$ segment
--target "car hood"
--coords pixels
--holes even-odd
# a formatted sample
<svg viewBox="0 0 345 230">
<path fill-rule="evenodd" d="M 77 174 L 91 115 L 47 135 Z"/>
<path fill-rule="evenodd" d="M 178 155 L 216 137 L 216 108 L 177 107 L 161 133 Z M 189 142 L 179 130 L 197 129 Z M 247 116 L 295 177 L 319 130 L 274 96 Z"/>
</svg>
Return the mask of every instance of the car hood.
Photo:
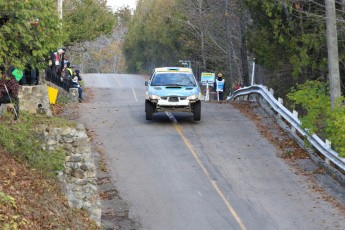
<svg viewBox="0 0 345 230">
<path fill-rule="evenodd" d="M 167 96 L 188 96 L 196 94 L 199 94 L 199 90 L 197 86 L 150 86 L 148 92 L 150 94 L 154 94 L 162 97 Z"/>
</svg>

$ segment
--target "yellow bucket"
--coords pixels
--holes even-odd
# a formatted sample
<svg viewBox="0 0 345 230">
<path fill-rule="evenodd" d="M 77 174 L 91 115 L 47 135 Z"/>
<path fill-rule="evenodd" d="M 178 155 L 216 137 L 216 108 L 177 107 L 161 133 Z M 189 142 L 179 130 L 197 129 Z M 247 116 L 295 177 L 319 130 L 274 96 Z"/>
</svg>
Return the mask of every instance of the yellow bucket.
<svg viewBox="0 0 345 230">
<path fill-rule="evenodd" d="M 56 102 L 57 97 L 58 93 L 58 89 L 56 89 L 52 87 L 48 86 L 48 95 L 50 104 L 55 104 Z"/>
</svg>

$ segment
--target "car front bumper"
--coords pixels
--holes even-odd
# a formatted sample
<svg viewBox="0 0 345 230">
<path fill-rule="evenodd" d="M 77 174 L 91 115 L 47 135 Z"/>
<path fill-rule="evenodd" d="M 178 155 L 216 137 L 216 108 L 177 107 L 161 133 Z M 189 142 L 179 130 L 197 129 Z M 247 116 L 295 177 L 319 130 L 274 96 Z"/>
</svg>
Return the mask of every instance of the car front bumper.
<svg viewBox="0 0 345 230">
<path fill-rule="evenodd" d="M 193 112 L 193 104 L 200 100 L 196 99 L 198 100 L 189 100 L 184 97 L 180 98 L 181 97 L 169 97 L 165 98 L 156 100 L 149 100 L 154 106 L 154 112 L 166 112 L 164 111 L 171 112 Z"/>
</svg>

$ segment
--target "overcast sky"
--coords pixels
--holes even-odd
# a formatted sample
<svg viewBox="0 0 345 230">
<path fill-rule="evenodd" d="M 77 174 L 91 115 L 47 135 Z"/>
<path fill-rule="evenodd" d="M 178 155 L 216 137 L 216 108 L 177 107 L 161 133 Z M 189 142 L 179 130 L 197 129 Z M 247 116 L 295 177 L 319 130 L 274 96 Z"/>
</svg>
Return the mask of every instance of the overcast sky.
<svg viewBox="0 0 345 230">
<path fill-rule="evenodd" d="M 135 9 L 136 4 L 137 0 L 107 0 L 108 4 L 106 4 L 110 6 L 115 10 L 124 6 L 128 6 L 133 9 Z"/>
</svg>

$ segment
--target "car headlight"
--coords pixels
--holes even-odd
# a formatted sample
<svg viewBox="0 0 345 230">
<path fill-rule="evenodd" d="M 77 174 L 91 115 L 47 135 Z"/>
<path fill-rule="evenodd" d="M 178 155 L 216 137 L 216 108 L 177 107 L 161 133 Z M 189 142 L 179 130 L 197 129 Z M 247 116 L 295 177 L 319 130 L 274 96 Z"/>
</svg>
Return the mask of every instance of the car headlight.
<svg viewBox="0 0 345 230">
<path fill-rule="evenodd" d="M 198 99 L 198 95 L 196 94 L 192 95 L 191 95 L 186 98 L 189 100 L 194 100 Z"/>
<path fill-rule="evenodd" d="M 156 100 L 160 100 L 160 96 L 152 94 L 148 96 L 150 97 L 150 99 Z"/>
</svg>

